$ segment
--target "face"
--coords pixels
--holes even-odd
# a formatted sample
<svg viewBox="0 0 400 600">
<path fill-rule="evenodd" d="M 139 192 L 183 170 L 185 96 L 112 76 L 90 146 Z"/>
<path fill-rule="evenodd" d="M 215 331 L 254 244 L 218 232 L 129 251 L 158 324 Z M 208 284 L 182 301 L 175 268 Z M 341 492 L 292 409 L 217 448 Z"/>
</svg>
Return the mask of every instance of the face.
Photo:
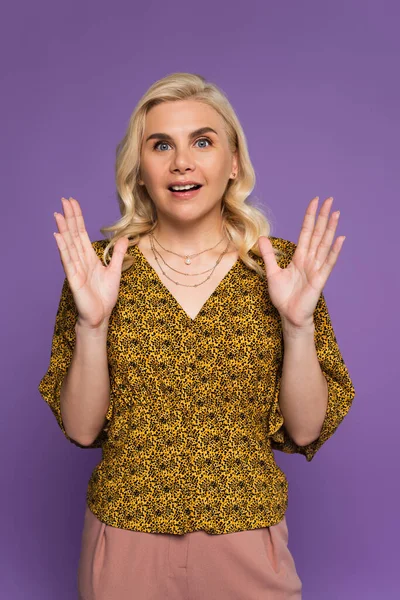
<svg viewBox="0 0 400 600">
<path fill-rule="evenodd" d="M 147 115 L 141 153 L 140 177 L 139 183 L 145 186 L 156 207 L 158 215 L 162 212 L 174 218 L 198 218 L 213 211 L 220 215 L 221 200 L 232 173 L 237 173 L 237 153 L 231 153 L 222 117 L 209 105 L 191 100 L 162 103 L 152 108 Z M 168 189 L 173 183 L 191 181 L 201 184 L 200 190 L 185 196 L 175 194 Z"/>
</svg>

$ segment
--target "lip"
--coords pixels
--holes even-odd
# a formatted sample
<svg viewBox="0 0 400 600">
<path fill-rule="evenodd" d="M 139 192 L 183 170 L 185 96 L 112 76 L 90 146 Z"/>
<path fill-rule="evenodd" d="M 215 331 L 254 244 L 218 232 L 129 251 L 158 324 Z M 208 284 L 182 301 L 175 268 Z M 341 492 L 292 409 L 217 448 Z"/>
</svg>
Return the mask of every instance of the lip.
<svg viewBox="0 0 400 600">
<path fill-rule="evenodd" d="M 169 184 L 168 187 L 169 188 L 173 186 L 177 186 L 192 185 L 202 185 L 201 183 L 194 181 L 176 181 Z"/>
<path fill-rule="evenodd" d="M 190 199 L 196 195 L 200 192 L 202 188 L 200 186 L 200 188 L 192 190 L 184 191 L 182 192 L 168 190 L 175 198 L 177 198 L 181 200 L 186 199 Z"/>
</svg>

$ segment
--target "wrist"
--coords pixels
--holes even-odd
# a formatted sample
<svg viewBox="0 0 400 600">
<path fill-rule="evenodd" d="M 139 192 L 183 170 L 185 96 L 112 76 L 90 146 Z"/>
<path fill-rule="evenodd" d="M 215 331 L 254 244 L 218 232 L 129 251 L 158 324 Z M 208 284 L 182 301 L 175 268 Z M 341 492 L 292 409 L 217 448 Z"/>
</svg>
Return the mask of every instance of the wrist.
<svg viewBox="0 0 400 600">
<path fill-rule="evenodd" d="M 108 330 L 109 320 L 108 318 L 104 320 L 99 324 L 95 326 L 90 325 L 79 319 L 79 316 L 75 325 L 75 330 L 77 335 L 84 335 L 94 337 L 102 337 L 107 334 Z"/>
<path fill-rule="evenodd" d="M 315 328 L 315 324 L 313 319 L 310 321 L 301 325 L 297 325 L 290 322 L 285 319 L 286 318 L 281 318 L 282 330 L 284 337 L 289 337 L 293 338 L 314 336 Z"/>
</svg>

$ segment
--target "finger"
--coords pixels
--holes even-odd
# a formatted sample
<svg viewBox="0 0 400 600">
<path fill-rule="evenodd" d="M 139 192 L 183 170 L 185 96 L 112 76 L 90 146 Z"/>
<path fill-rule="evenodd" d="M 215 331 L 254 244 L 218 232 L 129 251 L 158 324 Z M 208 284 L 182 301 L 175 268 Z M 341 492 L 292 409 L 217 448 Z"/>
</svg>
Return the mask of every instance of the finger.
<svg viewBox="0 0 400 600">
<path fill-rule="evenodd" d="M 329 253 L 327 258 L 318 273 L 321 289 L 322 289 L 326 282 L 333 268 L 336 263 L 342 247 L 344 242 L 345 236 L 339 236 L 335 241 Z"/>
<path fill-rule="evenodd" d="M 66 217 L 60 213 L 56 213 L 56 219 L 59 229 L 61 235 L 68 249 L 70 256 L 70 260 L 74 263 L 77 270 L 85 269 L 85 264 L 81 261 L 70 232 Z M 64 199 L 63 206 L 64 210 L 68 215 L 72 209 L 68 202 Z"/>
<path fill-rule="evenodd" d="M 314 257 L 317 251 L 318 247 L 325 232 L 329 219 L 330 209 L 333 202 L 333 197 L 328 197 L 324 202 L 321 207 L 314 230 L 312 233 L 311 239 L 309 247 L 309 253 L 310 258 Z"/>
<path fill-rule="evenodd" d="M 306 210 L 296 248 L 296 253 L 304 258 L 308 254 L 310 245 L 311 238 L 314 230 L 315 219 L 316 209 L 317 211 L 319 197 L 315 197 L 310 201 L 308 206 Z"/>
<path fill-rule="evenodd" d="M 73 260 L 72 260 L 68 245 L 65 241 L 63 234 L 55 232 L 54 234 L 59 252 L 61 261 L 67 278 L 71 282 L 77 273 L 76 266 Z"/>
<path fill-rule="evenodd" d="M 129 237 L 123 237 L 118 240 L 115 244 L 111 260 L 107 268 L 114 273 L 120 275 L 123 261 L 125 255 L 129 244 Z"/>
<path fill-rule="evenodd" d="M 317 210 L 319 197 L 317 196 L 311 200 L 311 201 L 307 207 L 299 237 L 296 250 L 298 255 L 299 254 L 304 258 L 312 252 L 314 255 L 313 241 L 313 237 L 315 234 L 315 217 Z M 324 209 L 326 212 L 326 202 L 321 206 L 322 216 L 324 213 Z M 328 212 L 329 214 L 329 207 Z"/>
<path fill-rule="evenodd" d="M 337 227 L 339 218 L 340 211 L 335 211 L 330 217 L 328 224 L 321 241 L 317 249 L 315 256 L 315 266 L 318 270 L 325 261 L 331 248 Z"/>
<path fill-rule="evenodd" d="M 86 264 L 90 264 L 90 262 L 97 259 L 97 257 L 86 229 L 84 220 L 81 208 L 78 201 L 74 198 L 70 198 L 70 203 L 73 210 L 75 216 L 76 224 L 80 242 L 82 255 L 85 257 Z"/>
<path fill-rule="evenodd" d="M 79 232 L 73 203 L 73 200 L 70 196 L 69 200 L 63 199 L 63 206 L 66 218 L 67 225 L 77 253 L 81 260 L 83 265 L 85 265 L 85 254 Z"/>
<path fill-rule="evenodd" d="M 260 251 L 264 260 L 266 275 L 268 277 L 281 270 L 277 262 L 271 241 L 269 240 L 267 236 L 260 236 L 258 242 Z"/>
</svg>

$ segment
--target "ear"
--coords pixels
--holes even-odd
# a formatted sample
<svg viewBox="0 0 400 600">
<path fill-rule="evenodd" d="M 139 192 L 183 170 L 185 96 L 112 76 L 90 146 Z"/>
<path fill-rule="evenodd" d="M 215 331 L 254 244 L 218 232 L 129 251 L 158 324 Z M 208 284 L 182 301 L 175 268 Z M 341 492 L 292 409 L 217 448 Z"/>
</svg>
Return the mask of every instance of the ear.
<svg viewBox="0 0 400 600">
<path fill-rule="evenodd" d="M 238 154 L 237 150 L 233 153 L 232 160 L 232 172 L 238 173 L 238 162 L 239 164 L 238 158 Z"/>
</svg>

